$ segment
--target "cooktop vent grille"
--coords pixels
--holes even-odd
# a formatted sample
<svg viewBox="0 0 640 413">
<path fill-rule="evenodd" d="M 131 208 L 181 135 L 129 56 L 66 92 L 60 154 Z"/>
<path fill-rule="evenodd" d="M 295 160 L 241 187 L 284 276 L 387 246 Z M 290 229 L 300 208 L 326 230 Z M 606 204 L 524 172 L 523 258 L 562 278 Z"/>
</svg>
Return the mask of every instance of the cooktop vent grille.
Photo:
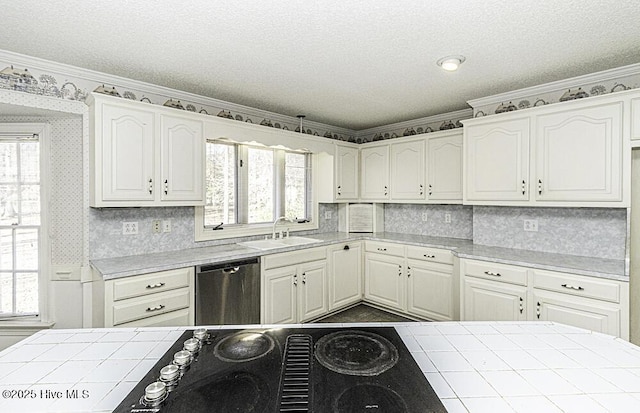
<svg viewBox="0 0 640 413">
<path fill-rule="evenodd" d="M 313 353 L 313 341 L 311 335 L 298 334 L 288 335 L 285 349 L 279 398 L 279 412 L 310 412 L 312 404 L 311 398 L 310 383 Z"/>
</svg>

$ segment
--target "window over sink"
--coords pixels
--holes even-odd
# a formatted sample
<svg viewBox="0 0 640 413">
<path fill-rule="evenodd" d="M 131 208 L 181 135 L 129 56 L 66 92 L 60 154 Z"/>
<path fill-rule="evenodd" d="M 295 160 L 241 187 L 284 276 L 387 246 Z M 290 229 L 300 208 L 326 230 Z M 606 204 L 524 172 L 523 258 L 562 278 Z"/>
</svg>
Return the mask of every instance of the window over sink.
<svg viewBox="0 0 640 413">
<path fill-rule="evenodd" d="M 206 142 L 206 202 L 204 207 L 196 208 L 196 241 L 203 240 L 265 234 L 271 234 L 273 222 L 276 218 L 284 216 L 294 222 L 287 224 L 291 231 L 317 228 L 314 215 L 316 209 L 313 203 L 312 179 L 312 154 L 307 152 L 255 145 L 250 145 L 211 140 Z"/>
</svg>

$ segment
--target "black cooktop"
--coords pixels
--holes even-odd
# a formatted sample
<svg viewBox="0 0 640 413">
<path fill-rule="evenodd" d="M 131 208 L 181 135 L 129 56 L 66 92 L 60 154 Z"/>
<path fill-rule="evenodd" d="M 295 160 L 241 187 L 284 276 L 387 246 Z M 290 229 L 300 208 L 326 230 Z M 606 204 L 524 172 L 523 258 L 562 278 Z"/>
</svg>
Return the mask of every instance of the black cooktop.
<svg viewBox="0 0 640 413">
<path fill-rule="evenodd" d="M 394 328 L 390 327 L 359 327 L 355 328 L 302 328 L 233 330 L 195 330 L 198 339 L 194 339 L 194 329 L 185 332 L 114 411 L 120 413 L 165 412 L 350 412 L 447 412 Z"/>
</svg>

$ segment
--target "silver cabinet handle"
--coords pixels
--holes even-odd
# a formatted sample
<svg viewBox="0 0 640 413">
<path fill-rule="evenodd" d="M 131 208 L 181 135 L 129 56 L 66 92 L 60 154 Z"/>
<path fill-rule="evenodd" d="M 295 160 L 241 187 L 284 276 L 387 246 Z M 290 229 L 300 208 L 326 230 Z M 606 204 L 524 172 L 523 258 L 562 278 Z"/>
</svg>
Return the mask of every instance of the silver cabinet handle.
<svg viewBox="0 0 640 413">
<path fill-rule="evenodd" d="M 522 314 L 524 309 L 523 304 L 523 298 L 521 297 L 519 297 L 519 308 L 520 314 Z"/>
<path fill-rule="evenodd" d="M 303 278 L 302 283 L 305 284 L 306 284 L 306 272 L 302 274 L 303 276 Z"/>
<path fill-rule="evenodd" d="M 407 276 L 410 277 L 411 275 L 411 267 L 408 266 L 407 269 Z"/>
<path fill-rule="evenodd" d="M 152 312 L 161 310 L 165 308 L 165 305 L 160 304 L 160 305 L 153 307 L 148 307 L 146 310 L 146 312 Z"/>
<path fill-rule="evenodd" d="M 293 285 L 296 286 L 297 286 L 297 274 L 295 274 L 293 280 L 294 278 Z"/>
<path fill-rule="evenodd" d="M 522 180 L 522 194 L 525 195 L 525 189 L 526 187 L 525 180 Z"/>
<path fill-rule="evenodd" d="M 487 275 L 499 277 L 501 276 L 501 274 L 496 272 L 488 271 L 483 272 Z"/>
<path fill-rule="evenodd" d="M 566 284 L 562 284 L 561 286 L 568 289 L 576 290 L 580 291 L 584 290 L 584 288 L 580 286 L 575 286 Z"/>
<path fill-rule="evenodd" d="M 164 191 L 165 195 L 168 194 L 168 181 L 169 180 L 165 179 L 164 184 Z"/>
<path fill-rule="evenodd" d="M 423 195 L 424 193 L 424 189 L 422 184 L 420 184 L 419 187 L 419 195 Z"/>
<path fill-rule="evenodd" d="M 385 185 L 384 188 L 384 194 L 385 196 L 388 195 L 388 186 Z"/>
<path fill-rule="evenodd" d="M 377 250 L 380 251 L 387 251 L 387 249 L 386 248 L 382 248 L 378 247 Z"/>
<path fill-rule="evenodd" d="M 538 183 L 538 191 L 539 195 L 542 195 L 542 182 L 539 178 Z"/>
<path fill-rule="evenodd" d="M 432 195 L 432 186 L 433 185 L 429 184 L 429 193 L 427 194 Z"/>
<path fill-rule="evenodd" d="M 541 313 L 541 303 L 539 302 L 537 302 L 536 309 L 536 315 L 538 319 L 540 319 Z"/>
<path fill-rule="evenodd" d="M 163 282 L 160 283 L 152 284 L 146 286 L 146 289 L 153 289 L 162 287 L 166 284 Z"/>
<path fill-rule="evenodd" d="M 402 274 L 402 265 L 397 266 L 399 267 L 399 274 L 397 275 L 401 276 Z"/>
<path fill-rule="evenodd" d="M 432 259 L 437 258 L 435 257 L 437 256 L 428 254 L 424 254 L 422 255 L 426 258 Z"/>
<path fill-rule="evenodd" d="M 340 195 L 341 195 L 341 188 L 340 184 L 337 188 L 337 194 Z"/>
<path fill-rule="evenodd" d="M 151 195 L 153 192 L 153 181 L 151 178 L 148 180 L 149 186 L 148 190 Z"/>
</svg>

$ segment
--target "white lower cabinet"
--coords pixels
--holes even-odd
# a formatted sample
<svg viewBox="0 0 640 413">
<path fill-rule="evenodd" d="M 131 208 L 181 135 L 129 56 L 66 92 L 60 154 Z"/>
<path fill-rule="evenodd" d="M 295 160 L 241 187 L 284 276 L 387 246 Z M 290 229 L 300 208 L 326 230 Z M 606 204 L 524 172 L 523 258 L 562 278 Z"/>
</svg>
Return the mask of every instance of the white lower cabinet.
<svg viewBox="0 0 640 413">
<path fill-rule="evenodd" d="M 273 324 L 286 324 L 307 321 L 322 316 L 328 312 L 328 301 L 326 248 L 320 247 L 311 249 L 267 256 L 262 258 L 262 306 L 261 317 L 262 323 Z M 280 266 L 284 263 L 291 264 L 284 266 Z"/>
<path fill-rule="evenodd" d="M 483 321 L 521 321 L 527 319 L 526 303 L 527 291 L 526 287 L 493 281 L 489 281 L 480 279 L 473 279 L 467 276 L 464 283 L 464 308 L 462 312 L 464 320 Z"/>
<path fill-rule="evenodd" d="M 93 327 L 138 327 L 161 326 L 187 326 L 194 325 L 194 267 L 176 269 L 104 281 L 100 277 L 92 283 L 93 319 L 92 323 Z"/>
<path fill-rule="evenodd" d="M 367 241 L 365 259 L 365 300 L 409 315 L 431 320 L 446 321 L 454 320 L 453 276 L 452 256 L 450 251 L 422 247 L 388 244 Z"/>
<path fill-rule="evenodd" d="M 517 266 L 462 259 L 460 267 L 461 271 L 462 294 L 461 307 L 462 321 L 517 321 L 522 320 L 551 321 L 582 328 L 623 338 L 629 340 L 629 287 L 627 282 Z"/>
<path fill-rule="evenodd" d="M 328 257 L 329 299 L 329 311 L 331 311 L 354 304 L 362 300 L 362 246 L 361 242 L 351 242 L 344 244 L 338 244 L 328 247 Z"/>
</svg>

